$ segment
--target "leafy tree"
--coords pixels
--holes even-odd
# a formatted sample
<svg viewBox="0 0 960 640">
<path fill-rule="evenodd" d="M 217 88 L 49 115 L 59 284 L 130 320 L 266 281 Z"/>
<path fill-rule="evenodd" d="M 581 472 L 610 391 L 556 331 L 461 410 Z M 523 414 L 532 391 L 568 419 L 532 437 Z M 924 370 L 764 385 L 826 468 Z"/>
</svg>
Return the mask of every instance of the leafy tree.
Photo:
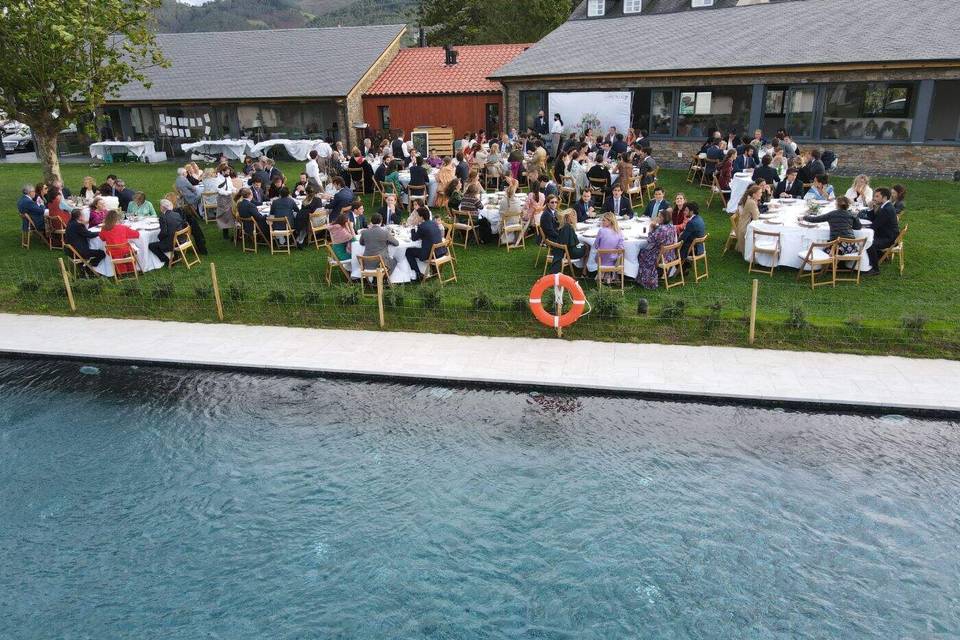
<svg viewBox="0 0 960 640">
<path fill-rule="evenodd" d="M 439 45 L 509 43 L 535 42 L 567 20 L 572 10 L 572 0 L 423 0 L 421 9 L 424 26 L 429 27 L 428 44 Z"/>
<path fill-rule="evenodd" d="M 0 10 L 0 44 L 5 64 L 0 65 L 0 110 L 31 127 L 36 140 L 36 148 L 47 181 L 61 176 L 56 150 L 58 132 L 92 114 L 109 95 L 131 81 L 147 82 L 143 72 L 148 67 L 167 64 L 156 46 L 151 26 L 152 12 L 159 5 L 159 0 L 7 0 Z"/>
</svg>

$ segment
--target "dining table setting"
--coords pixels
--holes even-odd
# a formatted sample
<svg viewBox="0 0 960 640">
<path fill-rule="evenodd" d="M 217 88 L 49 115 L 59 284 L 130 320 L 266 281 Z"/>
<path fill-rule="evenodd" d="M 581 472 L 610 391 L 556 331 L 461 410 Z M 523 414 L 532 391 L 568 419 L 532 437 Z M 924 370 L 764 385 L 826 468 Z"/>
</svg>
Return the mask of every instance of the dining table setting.
<svg viewBox="0 0 960 640">
<path fill-rule="evenodd" d="M 650 224 L 650 217 L 634 217 L 620 216 L 617 221 L 624 238 L 624 272 L 626 277 L 635 279 L 639 271 L 638 257 L 641 250 L 647 246 L 647 240 Z M 593 249 L 600 227 L 601 218 L 597 217 L 576 225 L 577 239 L 582 243 L 590 246 L 591 250 L 587 260 L 587 267 L 589 271 L 597 271 L 597 257 Z"/>
<path fill-rule="evenodd" d="M 128 241 L 133 248 L 141 272 L 145 273 L 165 266 L 163 262 L 148 249 L 149 244 L 158 240 L 160 231 L 159 219 L 154 216 L 129 216 L 121 223 L 139 232 L 139 237 Z M 114 267 L 109 253 L 106 258 L 93 268 L 101 275 L 108 277 L 114 277 Z M 105 243 L 98 237 L 89 239 L 89 248 L 105 250 Z M 101 230 L 100 226 L 90 227 L 90 231 L 97 233 Z"/>
</svg>

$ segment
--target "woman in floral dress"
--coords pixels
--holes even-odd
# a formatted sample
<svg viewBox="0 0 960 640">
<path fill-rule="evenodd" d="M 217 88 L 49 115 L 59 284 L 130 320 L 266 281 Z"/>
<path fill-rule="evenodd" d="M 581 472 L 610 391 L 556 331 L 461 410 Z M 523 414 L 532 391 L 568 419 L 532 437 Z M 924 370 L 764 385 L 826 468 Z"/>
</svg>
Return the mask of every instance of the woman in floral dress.
<svg viewBox="0 0 960 640">
<path fill-rule="evenodd" d="M 638 257 L 639 267 L 637 278 L 638 283 L 646 289 L 656 289 L 658 285 L 659 275 L 657 266 L 660 249 L 663 246 L 675 243 L 677 239 L 676 230 L 672 223 L 672 210 L 668 208 L 660 211 L 658 216 L 652 220 L 647 239 L 647 246 L 641 250 Z M 674 252 L 670 251 L 665 257 L 668 262 L 674 259 Z"/>
</svg>

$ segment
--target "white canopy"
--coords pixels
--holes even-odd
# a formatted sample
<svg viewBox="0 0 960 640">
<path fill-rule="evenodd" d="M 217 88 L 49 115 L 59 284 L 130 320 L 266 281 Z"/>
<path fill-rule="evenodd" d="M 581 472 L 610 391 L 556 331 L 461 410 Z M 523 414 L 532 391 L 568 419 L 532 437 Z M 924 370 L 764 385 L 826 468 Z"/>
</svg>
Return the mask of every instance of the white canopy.
<svg viewBox="0 0 960 640">
<path fill-rule="evenodd" d="M 246 155 L 257 156 L 261 154 L 251 152 L 253 148 L 253 142 L 248 139 L 224 139 L 222 140 L 206 140 L 190 143 L 183 143 L 181 146 L 183 150 L 188 153 L 196 152 L 201 154 L 215 156 L 223 153 L 229 160 L 241 160 Z"/>
<path fill-rule="evenodd" d="M 258 156 L 273 146 L 283 145 L 289 155 L 296 160 L 305 161 L 308 157 L 311 150 L 320 150 L 321 140 L 314 140 L 302 139 L 298 140 L 278 139 L 273 139 L 261 142 L 253 146 L 251 155 Z"/>
</svg>

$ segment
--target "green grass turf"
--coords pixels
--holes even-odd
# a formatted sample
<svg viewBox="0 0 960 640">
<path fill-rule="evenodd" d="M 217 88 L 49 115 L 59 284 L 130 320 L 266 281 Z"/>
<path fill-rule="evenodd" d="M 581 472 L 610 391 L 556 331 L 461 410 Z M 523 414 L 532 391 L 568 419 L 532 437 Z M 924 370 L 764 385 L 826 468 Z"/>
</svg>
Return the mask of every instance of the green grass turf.
<svg viewBox="0 0 960 640">
<path fill-rule="evenodd" d="M 960 283 L 960 247 L 956 241 L 956 203 L 960 197 L 960 184 L 898 179 L 909 190 L 904 221 L 911 226 L 906 241 L 907 266 L 903 277 L 888 263 L 879 277 L 865 277 L 861 285 L 848 284 L 816 289 L 795 282 L 796 270 L 781 269 L 772 277 L 747 274 L 747 264 L 735 252 L 720 256 L 730 222 L 717 203 L 704 214 L 709 233 L 710 277 L 704 281 L 669 290 L 645 291 L 630 285 L 625 294 L 599 299 L 593 282 L 583 284 L 595 311 L 564 332 L 567 338 L 695 344 L 746 345 L 752 278 L 760 280 L 756 345 L 766 347 L 960 358 Z M 223 239 L 213 224 L 206 226 L 209 254 L 201 267 L 150 272 L 135 283 L 80 282 L 75 289 L 79 315 L 217 322 L 210 290 L 209 262 L 216 262 L 224 295 L 225 321 L 251 324 L 376 329 L 376 301 L 367 297 L 354 304 L 359 287 L 324 284 L 325 256 L 311 248 L 291 255 L 245 254 Z M 431 295 L 435 287 L 398 286 L 387 296 L 387 329 L 469 334 L 548 337 L 556 334 L 537 323 L 522 302 L 543 269 L 533 267 L 537 248 L 508 252 L 501 247 L 457 249 L 459 282 L 444 286 L 439 302 Z M 20 247 L 15 203 L 23 183 L 39 180 L 39 165 L 0 166 L 0 200 L 8 203 L 7 221 L 0 229 L 0 311 L 70 314 L 55 264 L 59 254 L 37 244 L 28 252 Z M 121 175 L 132 189 L 143 190 L 155 204 L 174 182 L 175 165 L 122 164 L 95 168 L 67 163 L 61 169 L 67 186 L 77 189 L 86 174 L 101 182 L 109 172 Z M 683 171 L 662 171 L 661 180 L 670 200 L 678 190 L 703 206 L 706 191 L 687 183 Z M 296 176 L 301 163 L 280 163 L 285 175 Z M 836 178 L 833 183 L 840 194 L 849 186 L 850 179 Z M 638 299 L 648 300 L 648 314 L 638 314 Z M 873 178 L 873 187 L 894 184 L 893 179 Z"/>
</svg>

